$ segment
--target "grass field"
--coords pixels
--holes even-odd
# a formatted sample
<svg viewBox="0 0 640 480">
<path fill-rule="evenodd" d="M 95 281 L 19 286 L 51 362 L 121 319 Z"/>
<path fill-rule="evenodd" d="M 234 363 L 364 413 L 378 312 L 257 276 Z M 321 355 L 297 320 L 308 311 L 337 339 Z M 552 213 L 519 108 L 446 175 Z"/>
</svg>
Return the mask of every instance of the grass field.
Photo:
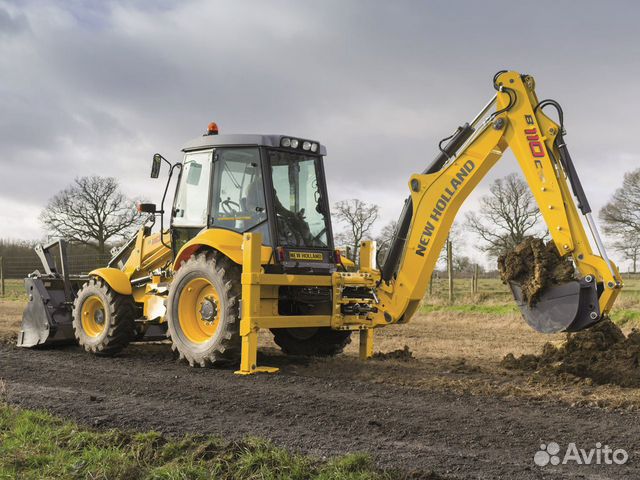
<svg viewBox="0 0 640 480">
<path fill-rule="evenodd" d="M 455 279 L 454 284 L 454 300 L 451 305 L 448 300 L 448 281 L 444 279 L 434 279 L 431 295 L 427 294 L 421 310 L 423 313 L 442 312 L 477 313 L 498 315 L 505 315 L 511 313 L 517 313 L 518 309 L 508 288 L 498 279 L 478 279 L 478 293 L 471 294 L 471 279 Z M 626 279 L 623 274 L 624 287 L 614 306 L 611 316 L 614 322 L 621 326 L 640 327 L 640 278 Z"/>
<path fill-rule="evenodd" d="M 268 479 L 369 480 L 398 478 L 394 474 L 377 470 L 366 454 L 352 454 L 327 462 L 287 452 L 259 439 L 251 439 L 241 442 L 227 442 L 218 438 L 202 436 L 186 436 L 180 439 L 168 439 L 156 432 L 136 433 L 115 430 L 99 431 L 82 428 L 75 424 L 54 417 L 44 412 L 26 411 L 0 404 L 0 479 L 60 479 L 83 478 L 94 480 L 183 479 Z"/>
</svg>

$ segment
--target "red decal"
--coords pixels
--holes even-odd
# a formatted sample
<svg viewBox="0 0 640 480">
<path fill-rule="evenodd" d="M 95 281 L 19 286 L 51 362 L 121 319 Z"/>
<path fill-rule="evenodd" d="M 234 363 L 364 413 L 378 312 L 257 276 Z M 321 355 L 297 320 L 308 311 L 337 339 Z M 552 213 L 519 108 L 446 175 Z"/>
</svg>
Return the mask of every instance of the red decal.
<svg viewBox="0 0 640 480">
<path fill-rule="evenodd" d="M 525 129 L 524 132 L 527 136 L 527 138 L 533 157 L 537 158 L 544 157 L 545 153 L 544 148 L 542 144 L 539 140 L 539 137 L 537 133 L 537 129 L 533 128 L 531 129 Z"/>
</svg>

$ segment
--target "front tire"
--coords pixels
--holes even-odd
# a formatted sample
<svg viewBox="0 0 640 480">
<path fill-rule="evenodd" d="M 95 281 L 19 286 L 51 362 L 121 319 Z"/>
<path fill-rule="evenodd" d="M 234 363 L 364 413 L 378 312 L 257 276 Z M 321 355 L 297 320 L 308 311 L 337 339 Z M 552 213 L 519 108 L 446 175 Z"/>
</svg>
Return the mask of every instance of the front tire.
<svg viewBox="0 0 640 480">
<path fill-rule="evenodd" d="M 91 278 L 78 292 L 74 305 L 73 314 L 73 327 L 75 336 L 79 343 L 86 351 L 103 356 L 112 356 L 124 349 L 133 337 L 135 329 L 135 308 L 134 303 L 130 296 L 121 295 L 116 292 L 100 278 Z"/>
<path fill-rule="evenodd" d="M 187 361 L 190 365 L 203 367 L 220 365 L 238 358 L 240 351 L 239 325 L 240 321 L 239 304 L 241 287 L 240 268 L 226 257 L 216 252 L 204 252 L 192 256 L 184 262 L 175 274 L 171 284 L 167 303 L 168 307 L 168 335 L 172 342 L 172 349 L 178 352 L 181 360 Z"/>
<path fill-rule="evenodd" d="M 274 336 L 274 341 L 282 350 L 286 355 L 315 356 L 334 356 L 343 352 L 344 348 L 351 342 L 350 335 L 351 331 L 334 330 L 327 327 L 320 327 L 316 328 L 285 328 L 271 329 Z"/>
</svg>

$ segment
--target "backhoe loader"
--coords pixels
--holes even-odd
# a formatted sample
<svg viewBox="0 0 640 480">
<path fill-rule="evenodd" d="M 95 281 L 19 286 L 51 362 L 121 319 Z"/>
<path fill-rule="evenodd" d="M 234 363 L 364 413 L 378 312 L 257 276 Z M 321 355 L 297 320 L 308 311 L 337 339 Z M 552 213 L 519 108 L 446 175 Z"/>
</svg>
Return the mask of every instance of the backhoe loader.
<svg viewBox="0 0 640 480">
<path fill-rule="evenodd" d="M 509 282 L 524 319 L 539 332 L 573 332 L 589 328 L 608 314 L 623 285 L 617 267 L 607 256 L 564 139 L 563 111 L 557 101 L 537 99 L 532 76 L 501 70 L 493 79 L 495 94 L 478 115 L 441 142 L 437 156 L 422 173 L 412 175 L 408 182 L 409 192 L 386 258 L 377 265 L 374 241 L 362 242 L 358 270 L 335 250 L 324 169 L 325 147 L 317 141 L 288 135 L 219 135 L 216 124 L 183 148 L 184 161 L 173 164 L 159 154 L 153 156 L 151 177 L 158 179 L 162 164 L 168 165 L 168 178 L 161 205 L 141 204 L 138 209 L 150 217 L 136 237 L 118 251 L 107 266 L 74 278 L 50 265 L 26 279 L 30 302 L 25 312 L 19 344 L 26 347 L 73 340 L 95 355 L 114 355 L 130 342 L 167 336 L 178 355 L 192 366 L 208 366 L 241 360 L 238 373 L 274 372 L 276 368 L 257 365 L 257 331 L 270 328 L 276 342 L 286 354 L 333 355 L 342 351 L 354 330 L 359 332 L 361 359 L 372 356 L 374 329 L 411 320 L 423 298 L 445 239 L 462 202 L 510 147 L 528 183 L 560 256 L 572 258 L 578 278 L 546 289 L 534 305 L 524 301 L 519 283 Z M 173 206 L 165 213 L 164 206 L 173 175 L 178 176 Z M 549 106 L 557 111 L 558 122 L 546 115 Z M 598 250 L 593 252 L 582 218 Z M 151 233 L 155 222 L 160 221 L 160 232 Z M 164 214 L 171 218 L 165 230 Z"/>
</svg>

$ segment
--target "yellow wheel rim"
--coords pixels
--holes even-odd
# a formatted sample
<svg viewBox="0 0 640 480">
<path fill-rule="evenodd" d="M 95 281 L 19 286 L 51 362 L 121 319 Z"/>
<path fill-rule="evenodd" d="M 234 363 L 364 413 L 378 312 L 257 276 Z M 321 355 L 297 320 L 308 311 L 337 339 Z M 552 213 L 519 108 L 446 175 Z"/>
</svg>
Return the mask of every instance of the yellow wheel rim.
<svg viewBox="0 0 640 480">
<path fill-rule="evenodd" d="M 106 311 L 102 300 L 98 296 L 94 295 L 85 300 L 82 306 L 82 316 L 81 320 L 83 329 L 86 334 L 91 337 L 97 337 L 106 329 Z"/>
<path fill-rule="evenodd" d="M 195 278 L 187 283 L 181 291 L 178 302 L 178 319 L 180 328 L 190 342 L 201 344 L 206 342 L 214 336 L 220 322 L 220 305 L 218 293 L 210 281 L 204 278 Z"/>
</svg>

